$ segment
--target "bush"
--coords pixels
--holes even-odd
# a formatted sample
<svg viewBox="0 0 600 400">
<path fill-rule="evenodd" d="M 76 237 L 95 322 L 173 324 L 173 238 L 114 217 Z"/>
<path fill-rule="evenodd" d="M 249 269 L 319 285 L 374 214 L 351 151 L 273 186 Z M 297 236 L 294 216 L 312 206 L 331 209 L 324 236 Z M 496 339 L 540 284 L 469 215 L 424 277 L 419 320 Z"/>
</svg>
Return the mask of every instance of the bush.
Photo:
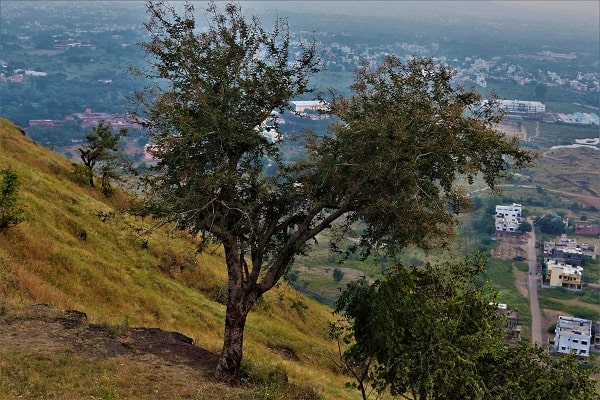
<svg viewBox="0 0 600 400">
<path fill-rule="evenodd" d="M 80 185 L 84 186 L 88 186 L 90 181 L 90 176 L 93 172 L 81 164 L 75 164 L 72 169 L 70 175 L 71 180 Z"/>
<path fill-rule="evenodd" d="M 339 268 L 334 268 L 333 273 L 333 279 L 338 283 L 342 280 L 344 276 L 344 272 Z"/>
<path fill-rule="evenodd" d="M 25 212 L 18 204 L 18 197 L 17 190 L 20 184 L 17 176 L 9 167 L 0 171 L 0 230 L 4 230 L 21 222 L 25 219 Z"/>
</svg>

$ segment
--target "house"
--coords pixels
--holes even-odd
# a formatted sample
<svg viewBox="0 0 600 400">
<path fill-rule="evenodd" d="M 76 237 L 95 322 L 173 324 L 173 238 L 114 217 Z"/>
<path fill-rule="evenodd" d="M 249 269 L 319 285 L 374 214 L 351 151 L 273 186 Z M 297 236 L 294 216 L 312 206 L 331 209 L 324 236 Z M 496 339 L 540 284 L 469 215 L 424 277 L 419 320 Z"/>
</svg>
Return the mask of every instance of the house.
<svg viewBox="0 0 600 400">
<path fill-rule="evenodd" d="M 576 224 L 575 229 L 576 234 L 583 235 L 588 235 L 599 236 L 600 234 L 600 225 L 580 224 Z"/>
<path fill-rule="evenodd" d="M 582 357 L 589 357 L 590 345 L 592 337 L 592 324 L 590 320 L 583 319 L 565 316 L 559 316 L 555 331 L 554 348 L 554 352 L 569 354 L 574 353 Z"/>
<path fill-rule="evenodd" d="M 547 268 L 547 277 L 546 279 L 551 287 L 561 287 L 567 289 L 579 291 L 582 291 L 583 271 L 583 267 L 579 266 L 570 265 L 560 261 L 552 259 L 545 259 L 545 263 Z"/>
<path fill-rule="evenodd" d="M 559 242 L 545 242 L 543 251 L 544 257 L 562 262 L 569 265 L 582 266 L 583 260 L 583 248 L 577 243 L 576 239 L 569 239 L 566 234 L 562 234 Z"/>
<path fill-rule="evenodd" d="M 509 309 L 507 304 L 501 303 L 497 303 L 498 314 L 506 316 L 506 323 L 502 328 L 506 333 L 506 340 L 513 342 L 521 342 L 521 334 L 522 326 L 519 320 L 520 315 L 519 311 Z"/>
<path fill-rule="evenodd" d="M 522 205 L 514 203 L 511 206 L 497 205 L 495 211 L 495 227 L 496 231 L 516 232 L 519 226 L 522 221 Z"/>
</svg>

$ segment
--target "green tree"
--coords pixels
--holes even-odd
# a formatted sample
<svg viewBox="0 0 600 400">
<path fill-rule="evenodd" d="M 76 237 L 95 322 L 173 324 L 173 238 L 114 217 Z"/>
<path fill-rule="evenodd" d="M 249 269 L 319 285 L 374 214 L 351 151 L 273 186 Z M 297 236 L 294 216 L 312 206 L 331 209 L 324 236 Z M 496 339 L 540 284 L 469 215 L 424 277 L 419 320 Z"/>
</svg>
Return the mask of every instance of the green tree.
<svg viewBox="0 0 600 400">
<path fill-rule="evenodd" d="M 527 220 L 523 220 L 519 225 L 517 229 L 517 231 L 522 233 L 531 232 L 533 228 L 532 227 L 532 226 Z"/>
<path fill-rule="evenodd" d="M 344 276 L 344 272 L 339 268 L 334 268 L 333 271 L 333 277 L 334 281 L 340 283 Z"/>
<path fill-rule="evenodd" d="M 558 235 L 562 234 L 566 232 L 566 226 L 562 220 L 559 216 L 549 215 L 544 216 L 536 219 L 534 224 L 539 228 L 541 232 L 553 235 Z"/>
<path fill-rule="evenodd" d="M 406 267 L 401 265 L 389 270 L 382 279 L 370 284 L 364 279 L 350 284 L 336 304 L 336 312 L 344 318 L 332 326 L 331 336 L 347 346 L 341 353 L 342 367 L 355 377 L 357 386 L 365 400 L 372 389 L 382 392 L 388 390 L 395 396 L 420 400 L 455 399 L 551 399 L 553 391 L 569 399 L 586 398 L 593 393 L 594 387 L 589 378 L 593 370 L 583 370 L 573 357 L 553 359 L 537 346 L 503 344 L 505 333 L 501 328 L 505 321 L 495 306 L 495 295 L 475 279 L 484 269 L 485 261 L 480 255 L 458 263 Z"/>
<path fill-rule="evenodd" d="M 24 210 L 18 205 L 18 188 L 20 184 L 18 177 L 10 167 L 0 170 L 1 181 L 0 179 L 0 231 L 4 230 L 21 222 L 24 220 L 25 216 Z"/>
<path fill-rule="evenodd" d="M 126 136 L 128 130 L 122 129 L 117 132 L 113 132 L 110 126 L 101 122 L 92 128 L 91 132 L 86 134 L 86 142 L 82 147 L 78 149 L 82 162 L 88 170 L 89 185 L 94 187 L 93 170 L 98 163 L 102 164 L 101 173 L 102 171 L 102 186 L 103 190 L 110 190 L 110 178 L 115 176 L 115 161 L 120 157 L 119 150 L 119 142 L 122 137 Z"/>
<path fill-rule="evenodd" d="M 487 184 L 493 186 L 513 168 L 528 165 L 533 156 L 518 148 L 518 143 L 492 128 L 497 119 L 490 104 L 475 108 L 481 98 L 475 93 L 451 86 L 452 72 L 427 60 L 414 60 L 405 66 L 392 57 L 374 71 L 364 66 L 355 77 L 353 97 L 333 96 L 331 111 L 340 119 L 326 135 L 307 134 L 305 155 L 296 161 L 283 161 L 279 142 L 267 139 L 256 127 L 271 117 L 272 111 L 284 109 L 290 100 L 307 91 L 308 76 L 318 68 L 314 45 L 302 46 L 298 59 L 291 59 L 289 30 L 284 19 L 267 32 L 256 18 L 246 22 L 238 4 L 227 4 L 222 14 L 213 2 L 208 9 L 210 26 L 203 32 L 196 31 L 193 6 L 186 4 L 183 17 L 162 2 L 148 2 L 150 20 L 146 25 L 151 40 L 143 45 L 153 68 L 139 72 L 160 81 L 160 85 L 137 95 L 140 115 L 149 129 L 153 155 L 158 159 L 152 173 L 144 177 L 148 213 L 174 221 L 181 228 L 200 235 L 203 245 L 212 241 L 223 245 L 228 275 L 224 343 L 215 377 L 233 383 L 238 382 L 246 317 L 256 300 L 280 281 L 297 255 L 305 253 L 314 236 L 338 223 L 342 233 L 356 222 L 363 222 L 362 237 L 356 242 L 363 255 L 382 249 L 391 255 L 411 243 L 427 248 L 446 243 L 456 221 L 455 214 L 468 204 L 467 191 L 454 184 L 461 173 L 469 178 L 481 171 Z M 266 164 L 277 165 L 272 174 L 264 174 Z"/>
<path fill-rule="evenodd" d="M 502 340 L 501 326 L 502 322 L 494 304 L 494 297 L 484 295 L 483 289 L 474 278 L 484 270 L 485 261 L 480 257 L 467 259 L 464 263 L 405 267 L 400 265 L 389 270 L 382 279 L 370 284 L 364 279 L 350 284 L 336 304 L 336 312 L 341 314 L 349 323 L 344 330 L 338 331 L 347 343 L 354 343 L 342 354 L 346 362 L 351 361 L 358 365 L 369 365 L 368 380 L 373 387 L 380 391 L 389 389 L 392 395 L 403 395 L 409 393 L 414 399 L 458 399 L 473 398 L 484 390 L 478 375 L 477 359 L 487 352 L 500 347 Z"/>
</svg>

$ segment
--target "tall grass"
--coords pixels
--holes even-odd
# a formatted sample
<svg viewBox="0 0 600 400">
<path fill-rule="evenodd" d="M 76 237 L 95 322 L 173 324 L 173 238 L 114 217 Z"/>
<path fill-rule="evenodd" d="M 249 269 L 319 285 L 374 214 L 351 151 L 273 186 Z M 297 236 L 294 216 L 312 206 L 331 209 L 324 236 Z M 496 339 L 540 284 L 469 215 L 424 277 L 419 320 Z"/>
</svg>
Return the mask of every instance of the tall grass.
<svg viewBox="0 0 600 400">
<path fill-rule="evenodd" d="M 114 212 L 124 207 L 129 199 L 120 193 L 111 198 L 105 198 L 99 191 L 80 186 L 70 179 L 71 164 L 61 156 L 51 153 L 21 134 L 10 122 L 0 119 L 0 168 L 11 167 L 22 182 L 19 194 L 28 216 L 27 221 L 0 233 L 0 295 L 6 304 L 45 303 L 61 309 L 76 309 L 87 313 L 90 322 L 121 326 L 145 326 L 180 332 L 194 339 L 197 345 L 217 353 L 221 347 L 225 308 L 214 296 L 227 281 L 223 255 L 217 247 L 196 255 L 196 239 L 166 226 L 146 235 L 141 235 L 153 222 Z M 326 399 L 356 399 L 358 394 L 343 388 L 347 378 L 339 375 L 328 355 L 334 353 L 335 345 L 327 340 L 327 322 L 333 319 L 331 311 L 299 294 L 283 283 L 268 294 L 249 315 L 245 340 L 245 362 L 251 371 L 281 369 L 291 382 L 312 387 Z M 44 374 L 53 369 L 53 363 L 62 363 L 61 359 L 31 361 L 37 356 L 31 355 L 18 360 L 18 355 L 5 354 L 1 365 L 5 373 L 16 374 L 20 369 L 31 385 L 20 387 L 26 397 L 61 397 L 72 388 L 43 391 Z M 85 396 L 108 398 L 126 397 L 112 361 L 96 366 L 107 371 L 107 375 L 85 372 L 96 379 L 100 391 L 85 392 Z M 59 368 L 68 376 L 78 377 L 77 371 L 86 369 L 75 361 L 72 368 Z M 141 366 L 130 366 L 132 379 L 145 379 Z M 297 356 L 292 360 L 285 358 L 282 349 Z M 244 398 L 244 393 L 237 393 L 228 398 Z"/>
</svg>

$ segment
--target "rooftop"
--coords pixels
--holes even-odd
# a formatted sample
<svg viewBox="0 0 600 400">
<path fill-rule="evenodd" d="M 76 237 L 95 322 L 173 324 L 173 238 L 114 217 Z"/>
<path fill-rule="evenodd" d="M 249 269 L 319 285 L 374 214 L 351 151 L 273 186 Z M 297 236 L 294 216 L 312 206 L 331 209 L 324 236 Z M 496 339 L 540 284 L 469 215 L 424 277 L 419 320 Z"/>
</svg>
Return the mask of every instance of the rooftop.
<svg viewBox="0 0 600 400">
<path fill-rule="evenodd" d="M 577 334 L 582 335 L 591 335 L 591 321 L 589 320 L 565 316 L 560 316 L 556 327 L 557 331 L 565 333 Z"/>
</svg>

